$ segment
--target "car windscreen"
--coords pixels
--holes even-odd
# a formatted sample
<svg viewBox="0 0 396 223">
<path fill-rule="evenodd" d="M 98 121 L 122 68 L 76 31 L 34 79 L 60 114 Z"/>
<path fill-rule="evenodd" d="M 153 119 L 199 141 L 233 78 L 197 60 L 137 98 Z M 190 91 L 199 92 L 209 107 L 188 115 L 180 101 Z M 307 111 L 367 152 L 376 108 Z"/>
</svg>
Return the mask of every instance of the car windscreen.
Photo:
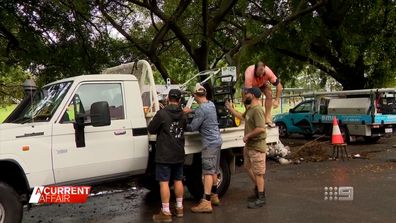
<svg viewBox="0 0 396 223">
<path fill-rule="evenodd" d="M 50 121 L 55 112 L 65 96 L 73 82 L 63 82 L 44 87 L 41 91 L 37 92 L 33 97 L 32 102 L 23 109 L 11 122 L 12 123 L 42 122 Z"/>
</svg>

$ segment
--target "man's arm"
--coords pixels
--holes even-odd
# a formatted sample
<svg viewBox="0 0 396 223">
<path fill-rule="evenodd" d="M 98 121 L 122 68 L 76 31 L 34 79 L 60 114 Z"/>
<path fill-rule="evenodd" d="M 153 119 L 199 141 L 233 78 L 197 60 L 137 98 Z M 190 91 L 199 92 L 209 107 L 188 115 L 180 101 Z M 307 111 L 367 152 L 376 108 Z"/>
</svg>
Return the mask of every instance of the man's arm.
<svg viewBox="0 0 396 223">
<path fill-rule="evenodd" d="M 260 127 L 256 127 L 253 131 L 245 135 L 244 139 L 243 139 L 245 143 L 250 139 L 258 136 L 266 131 L 264 128 Z"/>
<path fill-rule="evenodd" d="M 275 108 L 278 107 L 280 100 L 281 95 L 282 97 L 282 93 L 283 87 L 279 80 L 274 73 L 269 67 L 266 67 L 266 72 L 269 77 L 269 81 L 272 82 L 270 83 L 276 87 L 276 93 L 275 102 L 274 100 L 273 105 Z"/>
<path fill-rule="evenodd" d="M 276 105 L 274 102 L 274 107 L 278 107 L 280 100 L 281 94 L 282 96 L 283 87 L 281 83 L 279 82 L 277 86 L 276 87 L 276 99 L 275 97 Z"/>
<path fill-rule="evenodd" d="M 150 134 L 157 134 L 162 123 L 162 119 L 160 114 L 160 112 L 157 112 L 156 114 L 150 122 L 148 126 L 148 130 Z"/>
<path fill-rule="evenodd" d="M 234 109 L 231 102 L 227 101 L 225 103 L 226 108 L 230 111 L 232 115 L 240 119 L 240 120 L 244 120 L 243 114 L 239 112 Z"/>
<path fill-rule="evenodd" d="M 250 65 L 252 66 L 247 67 L 244 74 L 244 87 L 247 88 L 251 88 L 253 87 L 254 71 L 254 65 Z"/>
<path fill-rule="evenodd" d="M 204 121 L 204 114 L 202 110 L 198 108 L 199 109 L 195 110 L 195 114 L 193 119 L 191 123 L 187 125 L 186 130 L 189 131 L 195 131 L 199 130 L 200 126 L 201 126 L 203 121 Z"/>
</svg>

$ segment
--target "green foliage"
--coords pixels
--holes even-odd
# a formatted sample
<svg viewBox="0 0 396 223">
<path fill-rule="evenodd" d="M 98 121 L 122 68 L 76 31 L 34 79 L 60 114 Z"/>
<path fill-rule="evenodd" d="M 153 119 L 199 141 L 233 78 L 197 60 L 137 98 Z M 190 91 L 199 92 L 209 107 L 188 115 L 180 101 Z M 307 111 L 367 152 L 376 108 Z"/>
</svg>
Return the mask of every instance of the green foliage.
<svg viewBox="0 0 396 223">
<path fill-rule="evenodd" d="M 242 74 L 245 68 L 259 60 L 264 60 L 280 78 L 286 87 L 299 87 L 301 76 L 318 77 L 320 87 L 329 76 L 341 83 L 346 89 L 369 87 L 394 87 L 396 75 L 396 53 L 396 3 L 392 0 L 365 0 L 357 1 L 331 0 L 286 0 L 246 1 L 220 0 L 184 1 L 176 0 L 158 1 L 124 0 L 70 1 L 0 0 L 0 62 L 2 66 L 19 70 L 17 79 L 3 80 L 3 82 L 21 81 L 19 71 L 27 70 L 35 76 L 39 85 L 61 78 L 83 74 L 98 73 L 104 68 L 139 59 L 149 59 L 156 68 L 155 75 L 156 80 L 160 81 L 168 77 L 175 83 L 182 83 L 200 70 L 227 65 L 235 65 L 238 69 L 238 74 Z M 3 72 L 7 78 L 17 71 L 8 70 Z M 243 85 L 240 77 L 239 85 Z"/>
<path fill-rule="evenodd" d="M 2 62 L 0 62 L 0 99 L 1 107 L 11 104 L 16 103 L 23 98 L 23 93 L 24 95 L 22 84 L 29 76 L 28 72 L 23 71 L 21 67 L 17 66 L 15 67 L 11 67 L 6 65 Z"/>
<path fill-rule="evenodd" d="M 62 78 L 66 77 L 99 72 L 105 67 L 132 60 L 134 57 L 131 49 L 127 42 L 111 38 L 106 26 L 96 21 L 97 10 L 87 2 L 81 1 L 36 1 L 32 0 L 22 1 L 1 0 L 0 9 L 0 44 L 0 60 L 9 66 L 19 66 L 23 69 L 28 70 L 37 77 L 37 81 L 39 85 Z"/>
<path fill-rule="evenodd" d="M 294 23 L 277 31 L 269 42 L 268 48 L 277 50 L 279 54 L 288 56 L 295 59 L 290 62 L 288 67 L 298 71 L 305 68 L 307 64 L 318 68 L 338 81 L 347 89 L 365 88 L 395 86 L 396 70 L 396 64 L 393 62 L 396 58 L 395 52 L 396 48 L 396 1 L 371 0 L 353 1 L 333 0 L 314 13 L 308 14 Z"/>
</svg>

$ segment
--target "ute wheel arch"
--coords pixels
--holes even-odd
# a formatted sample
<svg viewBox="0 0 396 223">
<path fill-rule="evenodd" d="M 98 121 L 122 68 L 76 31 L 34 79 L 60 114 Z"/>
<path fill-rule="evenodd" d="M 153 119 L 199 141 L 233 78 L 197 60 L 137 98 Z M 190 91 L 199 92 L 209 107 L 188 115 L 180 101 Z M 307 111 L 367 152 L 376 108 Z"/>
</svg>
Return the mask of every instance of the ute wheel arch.
<svg viewBox="0 0 396 223">
<path fill-rule="evenodd" d="M 1 182 L 5 183 L 11 187 L 20 195 L 26 195 L 30 193 L 30 186 L 28 180 L 27 180 L 25 172 L 21 166 L 14 160 L 4 160 L 0 161 L 0 169 L 3 170 L 7 170 L 5 171 L 0 176 L 0 184 Z M 23 201 L 26 202 L 28 201 Z"/>
</svg>

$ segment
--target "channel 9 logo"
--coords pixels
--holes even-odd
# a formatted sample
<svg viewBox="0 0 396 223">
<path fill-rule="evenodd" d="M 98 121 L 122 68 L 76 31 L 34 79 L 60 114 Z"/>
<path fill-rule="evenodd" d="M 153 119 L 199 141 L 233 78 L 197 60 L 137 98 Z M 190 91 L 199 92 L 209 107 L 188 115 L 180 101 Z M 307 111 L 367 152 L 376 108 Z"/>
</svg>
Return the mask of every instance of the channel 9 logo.
<svg viewBox="0 0 396 223">
<path fill-rule="evenodd" d="M 353 187 L 349 186 L 342 186 L 336 187 L 338 186 L 330 187 L 326 187 L 328 186 L 324 187 L 324 200 L 329 201 L 351 201 L 353 200 L 354 192 Z"/>
</svg>

